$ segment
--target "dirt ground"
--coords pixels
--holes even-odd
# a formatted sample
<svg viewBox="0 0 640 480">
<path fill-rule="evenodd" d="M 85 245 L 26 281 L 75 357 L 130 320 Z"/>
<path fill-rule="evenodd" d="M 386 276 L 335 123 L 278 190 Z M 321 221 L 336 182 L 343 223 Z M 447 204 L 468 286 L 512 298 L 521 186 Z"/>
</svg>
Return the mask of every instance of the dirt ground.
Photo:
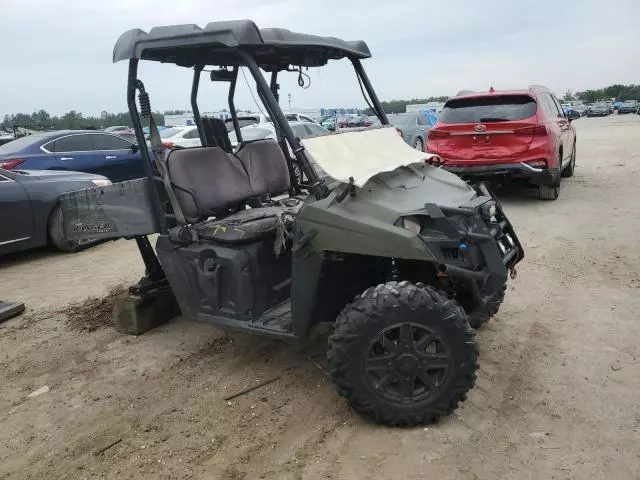
<svg viewBox="0 0 640 480">
<path fill-rule="evenodd" d="M 640 194 L 640 115 L 581 118 L 575 124 L 578 131 L 578 166 L 575 177 L 564 182 L 557 202 L 540 202 L 525 193 L 509 193 L 503 201 L 527 251 L 517 279 L 511 282 L 503 309 L 478 335 L 480 351 L 479 379 L 468 399 L 453 415 L 428 428 L 392 429 L 373 425 L 350 411 L 322 370 L 325 341 L 317 341 L 309 350 L 268 339 L 227 332 L 179 319 L 139 337 L 122 336 L 110 327 L 86 328 L 56 311 L 68 303 L 107 293 L 114 285 L 136 281 L 143 271 L 133 242 L 111 242 L 72 256 L 41 250 L 0 259 L 1 292 L 3 299 L 26 301 L 29 313 L 0 325 L 0 479 L 166 478 L 239 479 L 488 479 L 640 479 L 640 373 L 638 339 L 640 335 L 640 216 L 636 207 Z M 277 381 L 228 402 L 223 399 L 245 387 L 277 377 Z M 29 399 L 28 395 L 45 385 L 50 391 Z"/>
</svg>

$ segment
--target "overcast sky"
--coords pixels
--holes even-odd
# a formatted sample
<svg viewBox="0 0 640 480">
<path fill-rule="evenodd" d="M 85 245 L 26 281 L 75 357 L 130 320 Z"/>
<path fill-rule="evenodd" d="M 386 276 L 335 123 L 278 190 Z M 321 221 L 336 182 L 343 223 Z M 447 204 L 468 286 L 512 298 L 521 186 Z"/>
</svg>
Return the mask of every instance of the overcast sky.
<svg viewBox="0 0 640 480">
<path fill-rule="evenodd" d="M 546 85 L 561 96 L 568 88 L 574 91 L 616 84 L 640 83 L 640 0 L 539 0 L 531 2 L 512 0 L 448 0 L 442 3 L 423 0 L 241 0 L 100 0 L 0 0 L 0 118 L 6 113 L 31 112 L 42 108 L 56 115 L 74 109 L 85 114 L 126 111 L 126 62 L 111 63 L 112 48 L 119 35 L 130 28 L 148 29 L 160 25 L 194 23 L 203 26 L 210 21 L 250 18 L 260 27 L 281 27 L 313 34 L 337 36 L 348 40 L 365 39 L 374 55 L 364 63 L 380 99 L 385 100 L 455 94 L 460 89 L 516 88 L 534 84 Z M 293 107 L 364 106 L 350 67 L 345 61 L 320 70 L 311 71 L 312 86 L 302 91 L 293 78 L 283 79 L 281 93 L 284 106 L 290 93 Z M 139 73 L 151 94 L 153 110 L 186 109 L 189 103 L 190 72 L 173 66 L 148 64 Z M 208 85 L 202 96 L 203 111 L 226 107 L 223 92 Z M 246 87 L 238 95 L 238 107 L 256 109 Z"/>
</svg>

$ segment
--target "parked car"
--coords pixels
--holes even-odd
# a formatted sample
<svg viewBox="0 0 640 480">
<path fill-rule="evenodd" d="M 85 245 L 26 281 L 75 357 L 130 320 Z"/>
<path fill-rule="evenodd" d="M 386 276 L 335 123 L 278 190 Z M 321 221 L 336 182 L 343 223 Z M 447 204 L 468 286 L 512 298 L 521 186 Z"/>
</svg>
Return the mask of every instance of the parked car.
<svg viewBox="0 0 640 480">
<path fill-rule="evenodd" d="M 580 116 L 585 116 L 588 112 L 588 108 L 586 105 L 582 104 L 578 105 L 575 105 L 571 108 L 574 110 L 579 113 Z"/>
<path fill-rule="evenodd" d="M 575 129 L 564 113 L 555 95 L 544 87 L 533 87 L 526 90 L 494 91 L 475 93 L 454 97 L 447 101 L 435 127 L 429 131 L 427 151 L 439 155 L 444 162 L 444 168 L 465 177 L 485 178 L 503 181 L 518 181 L 537 186 L 540 199 L 555 200 L 559 194 L 561 177 L 572 177 L 575 166 L 576 142 Z"/>
<path fill-rule="evenodd" d="M 427 139 L 427 133 L 433 126 L 424 112 L 412 112 L 414 113 L 395 114 L 388 115 L 389 122 L 394 126 L 405 142 L 417 150 L 424 151 Z"/>
<path fill-rule="evenodd" d="M 596 103 L 591 106 L 587 115 L 589 117 L 597 117 L 608 116 L 610 113 L 610 109 L 608 105 L 603 102 L 599 102 L 601 103 Z"/>
<path fill-rule="evenodd" d="M 200 146 L 200 140 L 197 126 L 178 126 L 162 130 L 160 133 L 160 137 L 165 147 L 169 149 L 176 147 L 188 148 Z"/>
<path fill-rule="evenodd" d="M 259 125 L 272 124 L 271 120 L 267 115 L 261 114 L 244 114 L 237 117 L 240 128 L 251 125 Z M 300 121 L 320 124 L 315 120 L 307 115 L 291 112 L 284 112 L 285 118 L 290 122 Z M 227 127 L 227 131 L 231 132 L 234 128 L 233 123 L 231 118 L 229 118 L 224 120 Z"/>
<path fill-rule="evenodd" d="M 277 138 L 275 126 L 271 123 L 267 124 L 254 124 L 241 128 L 242 140 L 246 142 L 256 140 L 270 138 Z M 312 137 L 332 134 L 329 130 L 315 122 L 310 122 L 292 121 L 288 123 L 297 137 L 302 139 Z M 230 132 L 229 137 L 232 145 L 237 147 L 238 141 L 235 132 Z"/>
<path fill-rule="evenodd" d="M 132 131 L 131 127 L 125 126 L 112 126 L 104 129 L 105 132 L 113 133 L 122 132 L 128 132 Z"/>
<path fill-rule="evenodd" d="M 12 142 L 15 138 L 14 134 L 6 133 L 0 131 L 0 146 L 10 142 L 11 140 Z"/>
<path fill-rule="evenodd" d="M 626 101 L 621 103 L 618 107 L 618 114 L 621 114 L 636 113 L 638 106 L 636 101 Z"/>
<path fill-rule="evenodd" d="M 64 170 L 98 174 L 107 177 L 113 182 L 117 182 L 142 177 L 144 173 L 141 156 L 137 145 L 126 139 L 114 134 L 100 131 L 65 130 L 66 131 L 42 132 L 19 138 L 0 147 L 0 168 L 8 169 L 53 170 Z"/>
<path fill-rule="evenodd" d="M 608 107 L 609 114 L 613 114 L 615 111 L 614 106 L 612 101 L 606 101 L 604 102 Z"/>
<path fill-rule="evenodd" d="M 65 239 L 62 227 L 62 218 L 59 202 L 61 196 L 67 192 L 112 184 L 107 178 L 102 176 L 72 171 L 34 170 L 8 170 L 0 169 L 0 240 L 0 255 L 46 245 L 49 241 L 60 250 L 73 251 L 81 245 L 77 242 L 70 242 Z"/>
<path fill-rule="evenodd" d="M 562 109 L 566 117 L 573 120 L 574 119 L 580 118 L 582 116 L 581 112 L 576 109 L 577 108 L 570 104 L 562 104 Z"/>
</svg>

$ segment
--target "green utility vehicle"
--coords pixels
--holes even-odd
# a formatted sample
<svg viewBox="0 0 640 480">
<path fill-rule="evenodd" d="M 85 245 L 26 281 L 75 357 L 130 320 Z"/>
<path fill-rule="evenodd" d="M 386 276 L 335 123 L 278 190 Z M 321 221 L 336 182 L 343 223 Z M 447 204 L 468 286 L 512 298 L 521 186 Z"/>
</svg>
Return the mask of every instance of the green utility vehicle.
<svg viewBox="0 0 640 480">
<path fill-rule="evenodd" d="M 477 354 L 473 331 L 496 313 L 503 299 L 508 275 L 523 257 L 522 247 L 498 201 L 483 184 L 472 186 L 438 167 L 438 158 L 407 146 L 388 121 L 361 61 L 372 56 L 365 42 L 295 33 L 284 29 L 260 29 L 250 20 L 209 23 L 206 27 L 180 25 L 125 32 L 115 44 L 113 61 L 129 61 L 127 98 L 146 172 L 145 178 L 69 194 L 63 201 L 65 230 L 69 240 L 124 237 L 136 239 L 147 270 L 143 279 L 130 290 L 132 318 L 161 310 L 167 298 L 175 298 L 183 316 L 219 327 L 264 334 L 287 339 L 305 339 L 317 326 L 331 324 L 328 351 L 330 371 L 338 390 L 356 410 L 380 423 L 395 425 L 426 424 L 455 409 L 476 380 Z M 340 59 L 350 62 L 364 98 L 381 123 L 381 127 L 298 140 L 278 105 L 278 74 L 291 71 L 303 85 L 306 71 Z M 193 70 L 191 103 L 202 147 L 166 150 L 160 141 L 147 91 L 138 76 L 139 60 L 169 63 Z M 244 140 L 234 103 L 237 80 L 246 74 L 255 86 L 260 103 L 276 128 L 277 139 Z M 213 81 L 228 84 L 228 99 L 237 145 L 232 147 L 224 121 L 199 115 L 197 96 L 203 72 Z M 150 147 L 146 142 L 142 125 L 150 125 Z M 154 250 L 146 235 L 158 234 Z"/>
</svg>

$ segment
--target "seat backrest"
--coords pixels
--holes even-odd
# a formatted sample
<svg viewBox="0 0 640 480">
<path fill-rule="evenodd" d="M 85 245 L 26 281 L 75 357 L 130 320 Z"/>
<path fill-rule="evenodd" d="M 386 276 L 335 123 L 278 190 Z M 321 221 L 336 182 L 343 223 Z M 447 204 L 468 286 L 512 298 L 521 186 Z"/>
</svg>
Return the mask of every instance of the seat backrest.
<svg viewBox="0 0 640 480">
<path fill-rule="evenodd" d="M 237 157 L 217 147 L 194 148 L 171 150 L 167 158 L 167 171 L 176 196 L 186 218 L 190 222 L 194 222 L 204 216 L 209 215 L 213 212 L 220 212 L 234 206 L 240 202 L 255 195 L 244 167 Z"/>
<path fill-rule="evenodd" d="M 276 195 L 286 192 L 291 187 L 289 171 L 286 159 L 279 144 L 274 139 L 263 139 L 249 142 L 243 145 L 236 154 L 242 163 L 248 174 L 250 183 L 255 196 Z"/>
<path fill-rule="evenodd" d="M 231 152 L 232 148 L 225 122 L 217 118 L 211 117 L 202 117 L 201 119 L 205 137 L 206 146 L 217 146 L 228 152 Z"/>
</svg>

